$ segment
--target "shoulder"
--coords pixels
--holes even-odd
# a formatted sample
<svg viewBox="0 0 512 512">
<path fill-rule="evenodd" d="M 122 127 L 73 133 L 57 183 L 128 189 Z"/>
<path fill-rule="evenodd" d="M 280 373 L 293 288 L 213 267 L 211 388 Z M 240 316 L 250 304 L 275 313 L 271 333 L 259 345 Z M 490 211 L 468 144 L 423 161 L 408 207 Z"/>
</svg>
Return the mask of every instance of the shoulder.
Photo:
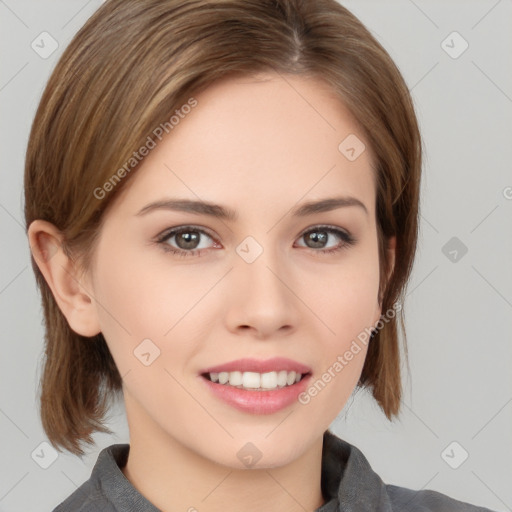
<svg viewBox="0 0 512 512">
<path fill-rule="evenodd" d="M 431 490 L 414 490 L 394 485 L 385 485 L 393 512 L 403 512 L 407 511 L 424 512 L 494 512 L 489 509 L 457 500 L 439 492 Z"/>
<path fill-rule="evenodd" d="M 109 503 L 101 490 L 94 482 L 89 479 L 85 482 L 53 510 L 53 512 L 96 512 L 100 510 L 103 512 L 116 512 L 116 510 L 109 505 Z"/>
<path fill-rule="evenodd" d="M 316 512 L 330 512 L 334 503 L 337 510 L 346 510 L 362 512 L 376 511 L 381 512 L 494 512 L 489 509 L 463 502 L 432 490 L 414 490 L 385 483 L 373 469 L 364 455 L 358 448 L 338 437 L 330 431 L 326 431 L 324 435 L 324 443 L 322 459 L 322 490 L 324 495 L 329 501 L 329 505 Z"/>
<path fill-rule="evenodd" d="M 123 466 L 129 451 L 129 444 L 115 444 L 103 449 L 98 456 L 97 460 L 92 471 L 90 478 L 86 481 L 52 511 L 55 512 L 97 512 L 100 510 L 103 512 L 118 512 L 113 499 L 113 490 L 119 486 L 120 475 L 122 474 L 119 468 Z"/>
</svg>

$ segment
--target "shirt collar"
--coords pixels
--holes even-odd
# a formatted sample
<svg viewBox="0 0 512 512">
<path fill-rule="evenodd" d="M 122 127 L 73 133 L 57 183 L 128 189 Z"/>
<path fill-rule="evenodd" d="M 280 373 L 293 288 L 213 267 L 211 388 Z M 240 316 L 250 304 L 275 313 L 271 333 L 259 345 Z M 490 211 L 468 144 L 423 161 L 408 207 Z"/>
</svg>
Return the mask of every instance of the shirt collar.
<svg viewBox="0 0 512 512">
<path fill-rule="evenodd" d="M 161 512 L 143 496 L 137 490 L 125 476 L 121 469 L 127 462 L 130 446 L 129 444 L 114 444 L 102 450 L 99 455 L 91 475 L 91 479 L 96 481 L 109 501 L 113 503 L 116 509 L 128 512 Z"/>
<path fill-rule="evenodd" d="M 358 448 L 346 442 L 327 430 L 324 434 L 324 438 L 322 458 L 322 474 L 321 479 L 323 496 L 327 499 L 326 503 L 314 512 L 392 512 L 392 506 L 387 493 L 386 486 L 379 476 L 374 472 L 365 456 Z"/>
</svg>

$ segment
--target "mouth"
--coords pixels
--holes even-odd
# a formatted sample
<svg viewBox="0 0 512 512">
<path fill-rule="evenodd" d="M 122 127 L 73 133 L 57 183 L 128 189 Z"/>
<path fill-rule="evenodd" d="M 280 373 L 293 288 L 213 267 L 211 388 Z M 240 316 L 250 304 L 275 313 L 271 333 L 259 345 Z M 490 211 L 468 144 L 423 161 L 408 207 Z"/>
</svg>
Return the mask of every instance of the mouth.
<svg viewBox="0 0 512 512">
<path fill-rule="evenodd" d="M 274 390 L 293 386 L 312 374 L 311 367 L 293 360 L 282 357 L 275 357 L 275 358 L 264 360 L 249 358 L 240 359 L 212 367 L 206 368 L 200 371 L 201 376 L 212 383 L 225 386 L 248 390 Z"/>
<path fill-rule="evenodd" d="M 197 375 L 205 385 L 207 390 L 217 399 L 242 412 L 258 415 L 272 414 L 287 408 L 296 403 L 300 394 L 307 388 L 312 378 L 312 369 L 308 366 L 287 358 L 277 357 L 266 360 L 260 360 L 249 358 L 240 359 L 212 367 L 202 369 Z"/>
<path fill-rule="evenodd" d="M 306 389 L 312 380 L 311 372 L 299 373 L 293 371 L 281 370 L 263 373 L 234 371 L 230 372 L 204 372 L 198 376 L 204 384 L 207 390 L 218 400 L 242 412 L 257 415 L 263 415 L 272 414 L 298 403 L 299 397 Z"/>
<path fill-rule="evenodd" d="M 272 371 L 263 373 L 246 371 L 244 372 L 236 370 L 229 372 L 225 371 L 219 372 L 205 372 L 200 375 L 204 378 L 209 381 L 220 385 L 232 387 L 249 391 L 271 391 L 293 386 L 311 375 L 311 372 L 300 373 L 295 371 L 279 370 L 281 371 Z"/>
</svg>

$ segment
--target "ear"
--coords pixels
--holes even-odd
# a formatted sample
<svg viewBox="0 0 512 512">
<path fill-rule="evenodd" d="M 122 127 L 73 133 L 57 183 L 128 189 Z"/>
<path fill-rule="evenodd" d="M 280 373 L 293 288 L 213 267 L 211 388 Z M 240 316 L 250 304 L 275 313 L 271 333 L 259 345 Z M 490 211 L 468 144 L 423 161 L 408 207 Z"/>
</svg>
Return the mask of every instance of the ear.
<svg viewBox="0 0 512 512">
<path fill-rule="evenodd" d="M 395 266 L 396 254 L 396 236 L 391 236 L 387 241 L 387 249 L 389 265 L 389 271 L 386 277 L 386 282 L 388 282 L 393 272 Z M 377 303 L 374 317 L 373 326 L 377 323 L 380 318 L 382 314 L 382 306 L 379 302 L 379 298 L 377 298 Z"/>
<path fill-rule="evenodd" d="M 33 220 L 28 229 L 28 237 L 32 254 L 37 265 L 44 277 L 61 311 L 66 318 L 71 329 L 78 334 L 88 337 L 94 336 L 101 331 L 98 320 L 95 304 L 88 283 L 77 275 L 78 269 L 74 263 L 63 250 L 63 237 L 60 231 L 51 223 L 41 220 Z"/>
</svg>

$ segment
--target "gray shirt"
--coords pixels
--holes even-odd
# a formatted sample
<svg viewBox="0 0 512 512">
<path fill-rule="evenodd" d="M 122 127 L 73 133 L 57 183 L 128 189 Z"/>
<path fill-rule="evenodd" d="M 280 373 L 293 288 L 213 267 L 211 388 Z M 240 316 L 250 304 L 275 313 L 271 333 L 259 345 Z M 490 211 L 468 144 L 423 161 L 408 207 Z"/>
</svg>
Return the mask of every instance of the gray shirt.
<svg viewBox="0 0 512 512">
<path fill-rule="evenodd" d="M 430 512 L 493 512 L 488 509 L 458 501 L 435 491 L 427 490 L 416 491 L 383 483 L 381 479 L 372 469 L 368 461 L 359 449 L 339 438 L 327 430 L 324 434 L 322 461 L 321 488 L 325 503 L 313 512 Z M 121 470 L 127 462 L 130 444 L 114 444 L 101 451 L 89 479 L 56 508 L 52 512 L 161 512 L 136 490 Z"/>
</svg>

